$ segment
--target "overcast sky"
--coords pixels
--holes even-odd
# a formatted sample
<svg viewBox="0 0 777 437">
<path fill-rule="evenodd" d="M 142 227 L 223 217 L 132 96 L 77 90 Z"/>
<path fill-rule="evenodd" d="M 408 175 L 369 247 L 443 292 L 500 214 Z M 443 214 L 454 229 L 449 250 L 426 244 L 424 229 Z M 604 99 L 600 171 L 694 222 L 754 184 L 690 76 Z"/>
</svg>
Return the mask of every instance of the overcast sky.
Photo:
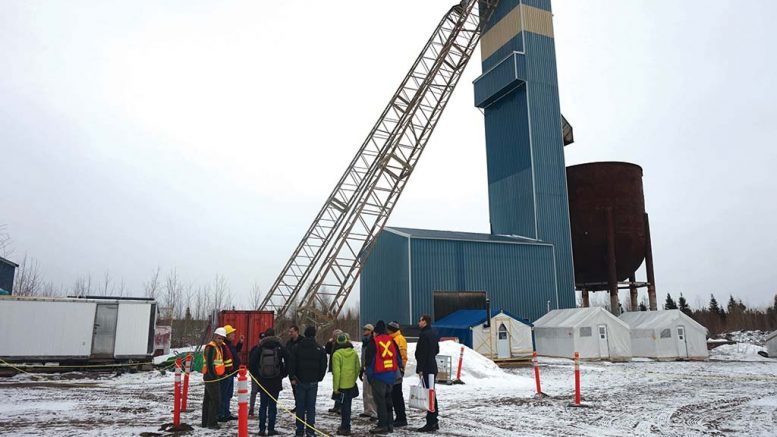
<svg viewBox="0 0 777 437">
<path fill-rule="evenodd" d="M 199 284 L 223 274 L 237 296 L 246 296 L 253 281 L 268 289 L 451 0 L 402 0 L 359 2 L 287 1 L 66 1 L 1 0 L 0 5 L 0 219 L 13 239 L 13 259 L 33 255 L 47 279 L 68 288 L 82 275 L 122 277 L 134 295 L 157 267 L 177 270 L 186 281 Z M 777 75 L 773 31 L 777 1 L 604 1 L 554 0 L 554 12 L 562 111 L 575 128 L 576 143 L 566 149 L 567 165 L 604 160 L 630 161 L 643 166 L 647 210 L 650 214 L 659 297 L 683 292 L 692 305 L 706 302 L 712 291 L 722 300 L 731 292 L 753 305 L 766 305 L 777 291 L 776 181 L 772 173 L 777 160 Z M 471 63 L 389 223 L 396 226 L 489 232 L 483 118 L 473 104 L 472 81 L 480 74 L 479 55 Z"/>
</svg>

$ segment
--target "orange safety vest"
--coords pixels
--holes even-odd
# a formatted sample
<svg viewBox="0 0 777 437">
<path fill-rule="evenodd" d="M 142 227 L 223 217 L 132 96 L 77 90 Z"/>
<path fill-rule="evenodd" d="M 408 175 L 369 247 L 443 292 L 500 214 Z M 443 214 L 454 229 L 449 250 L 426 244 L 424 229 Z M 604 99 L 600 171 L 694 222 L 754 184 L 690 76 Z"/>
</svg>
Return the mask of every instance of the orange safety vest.
<svg viewBox="0 0 777 437">
<path fill-rule="evenodd" d="M 217 376 L 221 376 L 225 374 L 225 366 L 223 358 L 223 354 L 221 348 L 213 341 L 212 341 L 206 345 L 205 350 L 208 347 L 213 347 L 215 350 L 215 354 L 213 362 L 213 365 Z M 204 376 L 207 372 L 207 367 L 206 354 L 204 350 L 203 355 L 203 368 L 202 373 Z"/>
<path fill-rule="evenodd" d="M 388 335 L 383 334 L 374 337 L 377 352 L 375 360 L 374 369 L 376 373 L 380 373 L 394 371 L 398 370 L 398 363 L 397 356 L 398 352 L 395 347 L 393 339 Z"/>
</svg>

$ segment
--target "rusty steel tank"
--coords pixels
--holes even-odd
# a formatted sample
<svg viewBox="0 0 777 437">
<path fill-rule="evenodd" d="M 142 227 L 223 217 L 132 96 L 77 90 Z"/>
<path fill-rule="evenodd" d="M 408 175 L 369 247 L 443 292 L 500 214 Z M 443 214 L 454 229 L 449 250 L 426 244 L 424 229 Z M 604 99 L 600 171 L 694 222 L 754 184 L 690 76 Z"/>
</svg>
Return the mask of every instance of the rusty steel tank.
<svg viewBox="0 0 777 437">
<path fill-rule="evenodd" d="M 624 162 L 596 162 L 567 167 L 568 190 L 576 286 L 593 291 L 608 289 L 609 276 L 608 251 L 608 210 L 611 210 L 614 226 L 615 258 L 617 281 L 624 281 L 634 274 L 645 258 L 648 240 L 646 229 L 645 207 L 642 178 L 643 172 L 640 166 Z"/>
</svg>

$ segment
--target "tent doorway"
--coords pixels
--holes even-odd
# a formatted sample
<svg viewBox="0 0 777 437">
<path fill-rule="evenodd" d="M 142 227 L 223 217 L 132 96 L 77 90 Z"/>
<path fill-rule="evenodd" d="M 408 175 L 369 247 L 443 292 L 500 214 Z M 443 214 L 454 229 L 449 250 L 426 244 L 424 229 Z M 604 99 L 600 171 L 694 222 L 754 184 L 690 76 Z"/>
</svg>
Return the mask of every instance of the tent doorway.
<svg viewBox="0 0 777 437">
<path fill-rule="evenodd" d="M 677 329 L 678 353 L 679 357 L 684 358 L 688 358 L 687 341 L 686 343 L 685 326 L 678 326 Z"/>
<path fill-rule="evenodd" d="M 608 336 L 607 329 L 607 325 L 598 325 L 599 343 L 599 353 L 601 358 L 609 358 Z"/>
<path fill-rule="evenodd" d="M 497 355 L 499 359 L 507 359 L 511 357 L 510 350 L 510 338 L 508 330 L 504 324 L 505 323 L 501 323 L 498 329 L 497 340 Z"/>
</svg>

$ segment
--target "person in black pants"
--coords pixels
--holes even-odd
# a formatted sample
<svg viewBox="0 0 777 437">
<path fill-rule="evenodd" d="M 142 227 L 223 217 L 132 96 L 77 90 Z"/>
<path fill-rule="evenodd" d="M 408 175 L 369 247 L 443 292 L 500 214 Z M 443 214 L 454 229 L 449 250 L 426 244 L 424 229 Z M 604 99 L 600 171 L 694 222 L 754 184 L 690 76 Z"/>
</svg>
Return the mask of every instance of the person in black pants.
<svg viewBox="0 0 777 437">
<path fill-rule="evenodd" d="M 417 365 L 417 372 L 422 381 L 423 386 L 427 388 L 436 380 L 436 376 L 438 372 L 437 366 L 436 357 L 439 352 L 439 337 L 436 331 L 431 327 L 431 317 L 428 315 L 422 315 L 419 321 L 418 325 L 421 329 L 415 353 Z M 425 425 L 417 430 L 419 432 L 433 432 L 439 429 L 438 417 L 439 409 L 435 390 L 434 403 L 434 412 L 427 412 Z"/>
</svg>

